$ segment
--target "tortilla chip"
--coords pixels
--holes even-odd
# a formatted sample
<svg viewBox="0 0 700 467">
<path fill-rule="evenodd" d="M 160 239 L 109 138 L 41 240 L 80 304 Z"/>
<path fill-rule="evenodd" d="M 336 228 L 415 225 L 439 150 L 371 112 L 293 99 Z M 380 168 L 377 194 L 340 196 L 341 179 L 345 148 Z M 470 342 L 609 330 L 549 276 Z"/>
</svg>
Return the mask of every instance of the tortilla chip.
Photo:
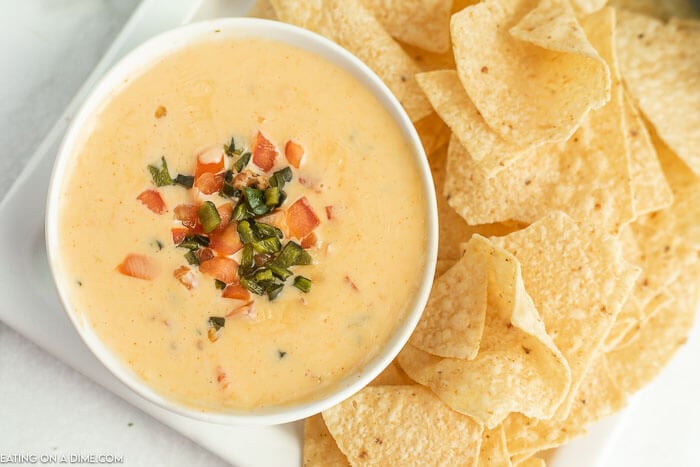
<svg viewBox="0 0 700 467">
<path fill-rule="evenodd" d="M 650 382 L 670 360 L 678 349 L 686 342 L 690 329 L 693 323 L 700 296 L 700 263 L 696 263 L 689 267 L 670 286 L 668 292 L 674 298 L 646 323 L 639 331 L 639 336 L 631 345 L 611 351 L 606 354 L 611 375 L 625 393 L 632 394 Z"/>
<path fill-rule="evenodd" d="M 508 448 L 511 455 L 528 454 L 559 446 L 578 436 L 585 434 L 585 428 L 604 417 L 621 409 L 626 403 L 626 396 L 614 379 L 614 375 L 610 372 L 605 355 L 600 353 L 594 365 L 592 365 L 577 393 L 572 409 L 568 417 L 564 421 L 550 420 L 538 420 L 530 419 L 519 414 L 510 415 L 504 422 Z"/>
<path fill-rule="evenodd" d="M 398 362 L 412 379 L 431 388 L 442 400 L 456 411 L 469 415 L 489 428 L 496 427 L 510 412 L 519 412 L 538 418 L 550 418 L 561 403 L 569 388 L 570 376 L 567 363 L 546 332 L 540 317 L 523 285 L 519 262 L 510 253 L 493 245 L 491 241 L 475 235 L 470 242 L 488 260 L 487 308 L 485 325 L 476 359 L 470 360 L 437 357 L 422 351 L 409 344 L 399 353 Z"/>
<path fill-rule="evenodd" d="M 548 332 L 567 361 L 571 369 L 572 381 L 570 392 L 555 417 L 560 420 L 566 419 L 577 391 L 590 365 L 600 349 L 622 306 L 627 299 L 639 274 L 639 270 L 622 259 L 620 243 L 614 238 L 589 229 L 580 229 L 572 219 L 560 212 L 554 212 L 525 229 L 503 237 L 492 239 L 495 244 L 511 252 L 521 262 L 525 287 L 531 296 Z"/>
<path fill-rule="evenodd" d="M 420 68 L 423 72 L 442 69 L 453 69 L 456 67 L 453 54 L 451 49 L 447 52 L 438 54 L 429 52 L 417 47 L 404 43 L 400 43 L 403 48 Z"/>
<path fill-rule="evenodd" d="M 444 0 L 362 0 L 365 6 L 373 13 L 388 32 L 395 38 L 401 41 L 421 48 L 429 52 L 442 53 L 449 51 L 450 46 L 449 27 L 451 2 Z"/>
<path fill-rule="evenodd" d="M 482 441 L 479 456 L 479 467 L 511 467 L 510 455 L 507 449 L 506 442 L 505 432 L 502 425 L 490 430 L 485 430 L 482 437 Z"/>
<path fill-rule="evenodd" d="M 654 126 L 659 136 L 691 169 L 696 175 L 700 175 L 700 126 L 696 117 L 700 104 L 700 56 L 700 28 L 681 28 L 673 24 L 667 24 L 650 17 L 625 11 L 619 11 L 616 43 L 623 78 L 633 98 L 646 117 Z"/>
<path fill-rule="evenodd" d="M 527 154 L 532 154 L 532 150 L 520 144 L 506 140 L 496 133 L 486 122 L 474 105 L 463 87 L 455 70 L 440 70 L 416 75 L 416 79 L 419 85 L 425 93 L 436 112 L 454 133 L 462 145 L 466 148 L 474 163 L 489 177 L 506 167 L 519 158 Z"/>
<path fill-rule="evenodd" d="M 371 382 L 368 384 L 371 386 L 400 385 L 410 385 L 414 383 L 405 373 L 394 359 L 387 368 Z"/>
<path fill-rule="evenodd" d="M 438 246 L 438 265 L 436 269 L 438 277 L 458 261 L 462 256 L 462 250 L 460 244 L 468 241 L 474 233 L 486 236 L 501 236 L 525 227 L 520 223 L 511 222 L 470 226 L 465 221 L 448 203 L 447 198 L 443 195 L 446 170 L 447 147 L 429 155 L 429 162 L 435 185 L 437 202 L 439 235 Z"/>
<path fill-rule="evenodd" d="M 326 426 L 322 416 L 320 414 L 307 418 L 304 423 L 303 467 L 342 467 L 350 465 L 345 455 L 341 452 Z"/>
<path fill-rule="evenodd" d="M 624 129 L 622 91 L 620 84 L 615 79 L 610 102 L 601 109 L 593 111 L 569 142 L 538 147 L 531 156 L 520 158 L 508 167 L 489 178 L 477 167 L 466 150 L 453 137 L 449 146 L 445 190 L 451 206 L 470 224 L 492 223 L 513 220 L 529 223 L 535 221 L 553 210 L 562 210 L 577 220 L 603 226 L 606 231 L 615 232 L 624 224 L 634 219 Z M 613 76 L 617 76 L 613 45 L 614 12 L 608 8 L 585 18 L 584 26 L 589 38 L 609 64 Z"/>
<path fill-rule="evenodd" d="M 587 15 L 599 10 L 605 6 L 608 0 L 571 0 L 571 4 L 578 14 L 583 15 Z"/>
<path fill-rule="evenodd" d="M 405 108 L 412 121 L 418 121 L 432 112 L 430 105 L 415 81 L 414 75 L 421 70 L 396 41 L 395 42 L 369 10 L 358 0 L 270 0 L 280 20 L 314 31 L 334 41 L 354 54 L 371 68 L 386 84 Z"/>
<path fill-rule="evenodd" d="M 472 360 L 476 357 L 484 328 L 487 303 L 487 274 L 488 260 L 479 241 L 474 239 L 468 243 L 467 250 L 461 260 L 436 280 L 421 319 L 409 341 L 411 345 L 425 352 L 438 356 Z"/>
<path fill-rule="evenodd" d="M 248 16 L 253 17 L 265 19 L 277 20 L 277 18 L 274 7 L 272 5 L 269 0 L 256 0 L 251 8 L 248 13 Z"/>
<path fill-rule="evenodd" d="M 667 235 L 672 242 L 674 238 L 682 238 L 685 243 L 695 249 L 700 249 L 700 209 L 700 177 L 696 176 L 652 131 L 652 139 L 664 172 L 674 194 L 675 202 L 667 209 L 644 216 L 639 219 L 638 223 L 656 232 L 660 236 Z"/>
<path fill-rule="evenodd" d="M 627 141 L 629 145 L 629 168 L 634 210 L 637 216 L 669 207 L 673 201 L 673 194 L 667 182 L 657 156 L 649 134 L 637 110 L 631 102 L 629 96 L 625 95 L 624 99 L 625 105 L 625 118 L 627 137 Z"/>
<path fill-rule="evenodd" d="M 530 457 L 515 465 L 518 467 L 546 467 L 546 463 L 543 458 L 537 457 Z"/>
<path fill-rule="evenodd" d="M 452 16 L 451 29 L 455 58 L 460 79 L 473 103 L 483 116 L 487 124 L 506 140 L 528 146 L 569 139 L 588 111 L 605 105 L 609 98 L 610 78 L 608 68 L 582 33 L 573 13 L 565 2 L 551 3 L 547 0 L 536 6 L 533 0 L 486 0 L 476 5 L 468 7 Z M 516 33 L 522 33 L 516 26 L 525 15 L 526 22 L 539 20 L 536 37 L 546 37 L 550 32 L 554 40 L 547 42 L 537 41 L 540 46 L 516 38 L 509 32 L 514 25 Z M 548 23 L 545 16 L 539 14 L 543 9 L 557 5 L 565 16 L 553 23 Z M 565 41 L 557 35 L 561 21 L 576 29 L 576 40 L 570 34 Z M 566 52 L 557 50 L 567 43 Z M 534 35 L 527 38 L 535 40 Z"/>
<path fill-rule="evenodd" d="M 365 388 L 357 394 L 334 407 L 323 412 L 323 418 L 341 450 L 349 458 L 351 465 L 384 465 L 388 466 L 415 465 L 453 465 L 476 466 L 483 428 L 470 418 L 453 411 L 446 406 L 427 389 L 417 386 L 382 386 Z"/>
<path fill-rule="evenodd" d="M 445 147 L 449 141 L 450 135 L 450 130 L 436 113 L 432 113 L 421 119 L 414 124 L 422 143 L 425 153 L 429 155 Z"/>
<path fill-rule="evenodd" d="M 626 9 L 634 12 L 656 17 L 663 20 L 667 20 L 675 16 L 679 17 L 696 18 L 700 17 L 700 13 L 693 7 L 692 0 L 609 0 L 609 5 L 621 9 Z"/>
<path fill-rule="evenodd" d="M 635 340 L 639 338 L 641 328 L 646 325 L 649 320 L 670 304 L 672 298 L 668 293 L 662 292 L 655 297 L 644 307 L 639 306 L 636 300 L 629 300 L 622 312 L 621 312 L 615 325 L 606 339 L 605 352 L 621 349 L 633 344 Z"/>
</svg>

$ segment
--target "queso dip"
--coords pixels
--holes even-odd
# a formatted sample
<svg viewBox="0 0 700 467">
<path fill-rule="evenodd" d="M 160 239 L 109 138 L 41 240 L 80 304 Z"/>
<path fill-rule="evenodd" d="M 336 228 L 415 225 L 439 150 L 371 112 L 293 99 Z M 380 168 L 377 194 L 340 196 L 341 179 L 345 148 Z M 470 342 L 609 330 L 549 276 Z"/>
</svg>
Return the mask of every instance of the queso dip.
<svg viewBox="0 0 700 467">
<path fill-rule="evenodd" d="M 69 301 L 107 346 L 152 388 L 165 397 L 202 410 L 251 409 L 281 405 L 318 397 L 375 357 L 405 317 L 418 290 L 425 265 L 427 210 L 417 165 L 396 123 L 375 97 L 347 72 L 311 53 L 280 43 L 256 39 L 221 39 L 194 45 L 168 56 L 123 84 L 95 115 L 70 163 L 69 176 L 61 182 L 59 252 L 60 272 L 70 279 Z"/>
</svg>

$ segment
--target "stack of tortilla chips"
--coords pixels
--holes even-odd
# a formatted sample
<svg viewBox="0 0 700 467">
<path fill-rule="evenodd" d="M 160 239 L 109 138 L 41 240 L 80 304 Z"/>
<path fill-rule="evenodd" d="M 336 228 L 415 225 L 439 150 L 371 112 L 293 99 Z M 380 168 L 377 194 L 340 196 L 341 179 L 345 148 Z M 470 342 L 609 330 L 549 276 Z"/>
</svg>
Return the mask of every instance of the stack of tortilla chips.
<svg viewBox="0 0 700 467">
<path fill-rule="evenodd" d="M 437 277 L 421 323 L 395 362 L 367 388 L 340 404 L 305 422 L 304 465 L 429 465 L 544 466 L 541 453 L 584 433 L 593 422 L 623 407 L 628 397 L 655 377 L 688 337 L 700 290 L 700 21 L 682 16 L 694 13 L 686 1 L 658 2 L 643 0 L 529 0 L 446 1 L 442 0 L 274 0 L 257 4 L 257 14 L 302 26 L 332 39 L 364 60 L 394 92 L 419 130 L 434 176 L 439 205 L 440 237 Z"/>
</svg>

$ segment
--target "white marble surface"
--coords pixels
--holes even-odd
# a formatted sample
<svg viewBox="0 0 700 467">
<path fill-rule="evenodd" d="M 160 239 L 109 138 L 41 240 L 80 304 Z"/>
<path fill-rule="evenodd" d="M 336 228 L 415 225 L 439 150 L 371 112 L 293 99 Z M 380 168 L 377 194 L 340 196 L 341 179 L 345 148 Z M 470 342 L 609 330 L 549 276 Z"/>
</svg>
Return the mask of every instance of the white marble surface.
<svg viewBox="0 0 700 467">
<path fill-rule="evenodd" d="M 123 455 L 128 466 L 208 466 L 225 465 L 222 461 L 80 375 L 0 323 L 0 454 L 29 454 L 82 453 Z M 12 182 L 137 4 L 139 0 L 0 0 L 0 175 L 0 198 L 4 195 Z M 641 392 L 620 428 L 620 434 L 608 455 L 607 467 L 628 466 L 650 467 L 661 465 L 687 467 L 700 465 L 698 446 L 700 411 L 700 374 L 697 363 L 700 359 L 700 336 L 697 328 L 688 343 L 656 382 Z"/>
<path fill-rule="evenodd" d="M 111 454 L 124 456 L 126 466 L 211 466 L 226 465 L 221 460 L 84 377 L 0 323 L 0 454 Z M 0 148 L 0 198 L 6 193 L 10 185 L 87 76 L 137 4 L 139 0 L 0 0 Z"/>
</svg>

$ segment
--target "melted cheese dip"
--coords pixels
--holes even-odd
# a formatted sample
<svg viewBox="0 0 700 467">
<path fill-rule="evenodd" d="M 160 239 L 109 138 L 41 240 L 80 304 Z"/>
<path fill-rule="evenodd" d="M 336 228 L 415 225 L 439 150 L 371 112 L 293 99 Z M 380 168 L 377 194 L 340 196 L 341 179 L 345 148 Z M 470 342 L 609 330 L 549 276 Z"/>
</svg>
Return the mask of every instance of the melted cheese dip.
<svg viewBox="0 0 700 467">
<path fill-rule="evenodd" d="M 422 194 L 419 171 L 396 123 L 375 98 L 350 74 L 311 53 L 284 44 L 255 39 L 225 39 L 198 44 L 172 54 L 129 81 L 106 102 L 85 131 L 83 141 L 61 186 L 59 264 L 70 283 L 69 299 L 77 313 L 88 322 L 106 345 L 159 394 L 186 405 L 208 411 L 261 408 L 316 398 L 374 358 L 405 317 L 419 287 L 425 263 L 427 209 Z M 284 187 L 289 196 L 283 208 L 305 195 L 322 222 L 315 232 L 320 241 L 310 251 L 315 264 L 292 268 L 313 281 L 308 295 L 291 286 L 291 278 L 275 302 L 255 295 L 254 315 L 229 318 L 217 342 L 207 340 L 209 316 L 224 316 L 240 303 L 222 297 L 212 278 L 197 271 L 198 285 L 190 291 L 177 281 L 172 272 L 184 263 L 184 249 L 173 246 L 170 229 L 175 226 L 173 207 L 191 201 L 191 192 L 177 185 L 158 188 L 169 211 L 156 215 L 136 199 L 139 193 L 154 186 L 146 166 L 166 157 L 171 175 L 193 173 L 197 154 L 203 147 L 226 144 L 233 134 L 250 147 L 259 129 L 281 150 L 274 170 L 287 166 L 283 144 L 293 138 L 307 151 L 300 169 L 294 169 L 295 179 Z M 130 253 L 147 255 L 157 262 L 160 274 L 151 281 L 120 275 L 115 268 Z M 326 219 L 325 206 L 333 206 L 333 219 Z"/>
</svg>

